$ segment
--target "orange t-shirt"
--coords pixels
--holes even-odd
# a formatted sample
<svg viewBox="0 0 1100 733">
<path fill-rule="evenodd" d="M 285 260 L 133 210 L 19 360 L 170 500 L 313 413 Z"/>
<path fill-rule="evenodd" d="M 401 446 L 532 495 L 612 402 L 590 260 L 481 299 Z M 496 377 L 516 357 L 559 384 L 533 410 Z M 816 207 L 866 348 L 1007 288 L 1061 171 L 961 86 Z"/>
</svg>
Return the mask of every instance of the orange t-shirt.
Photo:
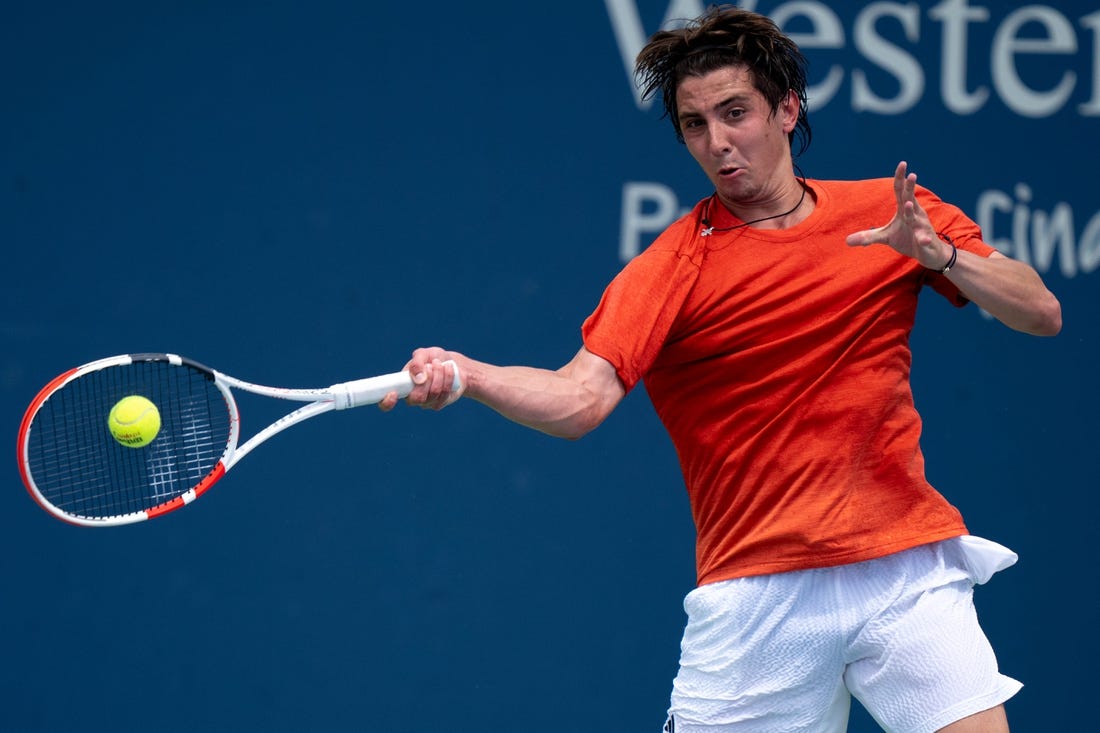
<svg viewBox="0 0 1100 733">
<path fill-rule="evenodd" d="M 611 362 L 628 391 L 644 378 L 646 389 L 678 452 L 697 532 L 697 574 L 700 585 L 731 578 L 858 562 L 967 532 L 960 514 L 927 482 L 919 442 L 921 423 L 911 394 L 909 335 L 915 319 L 918 293 L 926 283 L 961 307 L 967 302 L 950 281 L 886 246 L 848 247 L 847 234 L 887 223 L 897 211 L 891 178 L 859 182 L 807 181 L 816 197 L 815 211 L 796 227 L 780 230 L 744 228 L 700 237 L 705 200 L 669 228 L 614 279 L 581 330 L 587 349 Z M 979 228 L 958 209 L 919 187 L 916 196 L 937 230 L 963 249 L 986 257 L 994 250 L 982 242 Z M 723 206 L 710 204 L 711 224 L 718 228 L 741 224 Z"/>
</svg>

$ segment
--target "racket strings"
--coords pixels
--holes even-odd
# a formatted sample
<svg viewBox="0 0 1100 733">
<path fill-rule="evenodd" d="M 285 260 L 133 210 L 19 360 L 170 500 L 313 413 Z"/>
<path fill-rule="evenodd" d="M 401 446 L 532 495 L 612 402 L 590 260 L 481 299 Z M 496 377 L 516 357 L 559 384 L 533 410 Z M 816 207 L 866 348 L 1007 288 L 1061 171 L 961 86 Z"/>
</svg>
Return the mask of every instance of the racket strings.
<svg viewBox="0 0 1100 733">
<path fill-rule="evenodd" d="M 225 451 L 230 434 L 230 415 L 224 396 L 207 374 L 186 364 L 178 365 L 165 361 L 144 361 L 107 367 L 78 376 L 50 395 L 37 411 L 31 426 L 27 447 L 29 472 L 43 499 L 70 515 L 93 518 L 113 517 L 147 510 L 179 497 L 200 483 L 214 468 Z M 143 448 L 131 448 L 118 443 L 108 430 L 107 415 L 120 398 L 136 394 L 149 398 L 160 411 L 161 427 L 156 439 Z"/>
</svg>

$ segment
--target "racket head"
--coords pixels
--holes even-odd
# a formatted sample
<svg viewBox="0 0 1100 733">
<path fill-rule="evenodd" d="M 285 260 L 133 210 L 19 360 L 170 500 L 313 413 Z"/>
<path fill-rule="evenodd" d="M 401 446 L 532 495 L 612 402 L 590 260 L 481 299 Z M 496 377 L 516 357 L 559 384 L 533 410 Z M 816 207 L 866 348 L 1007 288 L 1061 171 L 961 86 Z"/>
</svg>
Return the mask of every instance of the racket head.
<svg viewBox="0 0 1100 733">
<path fill-rule="evenodd" d="M 110 526 L 139 522 L 185 506 L 207 490 L 225 473 L 225 458 L 235 450 L 239 434 L 239 417 L 233 396 L 214 371 L 198 363 L 172 354 L 131 354 L 98 360 L 61 374 L 42 389 L 27 408 L 18 434 L 18 460 L 22 479 L 30 495 L 42 508 L 63 521 L 84 526 Z M 161 427 L 154 440 L 140 448 L 127 447 L 114 439 L 108 427 L 107 417 L 116 402 L 129 395 L 141 395 L 152 401 L 160 413 Z"/>
</svg>

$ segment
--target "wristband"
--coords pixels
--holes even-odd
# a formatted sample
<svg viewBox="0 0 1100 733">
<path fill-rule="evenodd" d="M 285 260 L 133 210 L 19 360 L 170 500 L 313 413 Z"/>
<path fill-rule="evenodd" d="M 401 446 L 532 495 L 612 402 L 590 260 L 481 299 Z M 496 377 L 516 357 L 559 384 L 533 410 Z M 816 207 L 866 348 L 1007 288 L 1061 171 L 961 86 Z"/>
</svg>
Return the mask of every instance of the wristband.
<svg viewBox="0 0 1100 733">
<path fill-rule="evenodd" d="M 939 271 L 940 274 L 947 274 L 956 263 L 958 251 L 951 238 L 942 234 L 936 233 L 952 247 L 952 252 L 948 261 Z"/>
</svg>

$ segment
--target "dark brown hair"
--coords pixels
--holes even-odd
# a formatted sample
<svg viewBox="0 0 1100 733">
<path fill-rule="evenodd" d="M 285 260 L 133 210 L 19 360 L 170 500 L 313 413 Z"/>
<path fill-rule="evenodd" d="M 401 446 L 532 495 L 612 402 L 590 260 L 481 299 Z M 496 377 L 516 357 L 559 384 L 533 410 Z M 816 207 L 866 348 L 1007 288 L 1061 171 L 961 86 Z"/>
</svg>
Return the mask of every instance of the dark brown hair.
<svg viewBox="0 0 1100 733">
<path fill-rule="evenodd" d="M 796 155 L 801 154 L 809 145 L 812 136 L 807 114 L 806 83 L 806 61 L 799 48 L 768 17 L 732 6 L 715 6 L 680 29 L 657 31 L 636 58 L 635 72 L 644 99 L 650 99 L 659 91 L 664 105 L 664 115 L 670 118 L 679 141 L 684 140 L 678 117 L 676 91 L 684 77 L 703 75 L 728 66 L 745 66 L 752 76 L 754 87 L 764 96 L 774 114 L 790 92 L 794 92 L 801 104 L 796 126 L 789 136 L 793 151 L 795 138 L 799 138 L 801 143 Z"/>
</svg>

